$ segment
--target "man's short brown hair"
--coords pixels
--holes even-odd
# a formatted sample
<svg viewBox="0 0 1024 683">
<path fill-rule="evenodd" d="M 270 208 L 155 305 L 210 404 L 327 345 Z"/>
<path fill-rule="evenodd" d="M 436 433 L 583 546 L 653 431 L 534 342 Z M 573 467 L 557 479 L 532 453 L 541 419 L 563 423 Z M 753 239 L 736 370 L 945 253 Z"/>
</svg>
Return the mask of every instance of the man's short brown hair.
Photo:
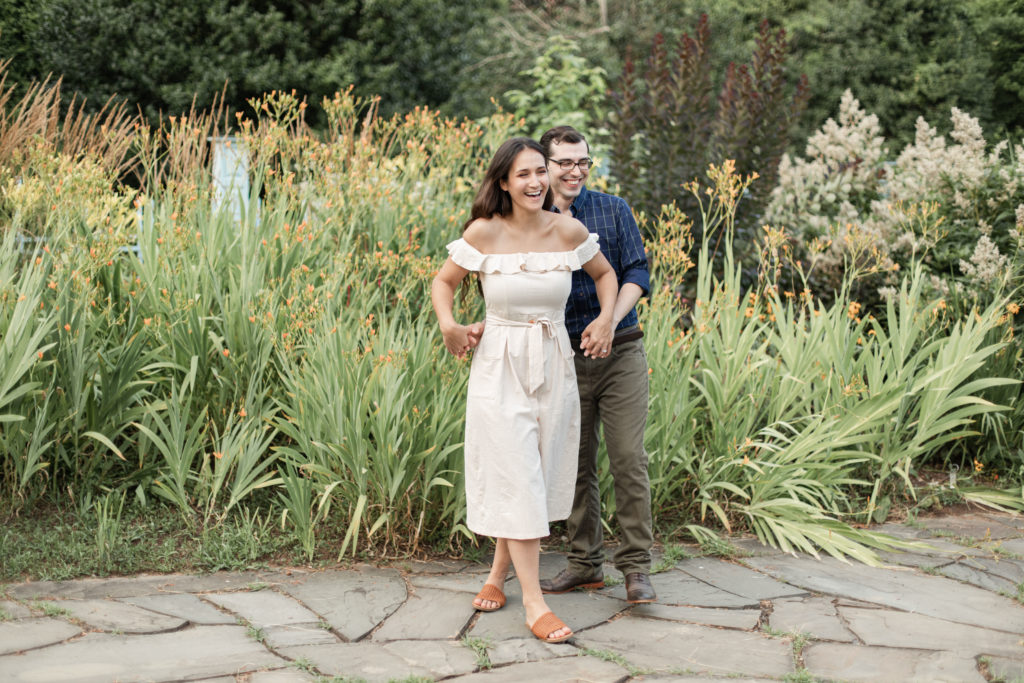
<svg viewBox="0 0 1024 683">
<path fill-rule="evenodd" d="M 550 158 L 551 148 L 553 144 L 557 144 L 568 143 L 573 144 L 581 142 L 586 143 L 589 151 L 589 144 L 581 133 L 571 126 L 565 125 L 551 128 L 541 136 L 539 141 L 544 150 L 545 156 Z"/>
</svg>

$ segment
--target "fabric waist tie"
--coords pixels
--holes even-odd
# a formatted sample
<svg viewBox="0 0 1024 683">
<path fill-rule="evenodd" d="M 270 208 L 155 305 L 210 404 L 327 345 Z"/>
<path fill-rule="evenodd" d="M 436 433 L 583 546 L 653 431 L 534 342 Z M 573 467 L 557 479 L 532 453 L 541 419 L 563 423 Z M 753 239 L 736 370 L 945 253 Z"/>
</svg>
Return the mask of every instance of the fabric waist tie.
<svg viewBox="0 0 1024 683">
<path fill-rule="evenodd" d="M 545 336 L 553 339 L 558 350 L 563 356 L 568 356 L 567 350 L 563 346 L 563 339 L 565 335 L 559 334 L 559 327 L 564 327 L 564 320 L 553 320 L 548 317 L 537 317 L 526 320 L 517 320 L 500 317 L 493 314 L 488 314 L 485 319 L 486 326 L 501 326 L 527 328 L 527 348 L 528 368 L 527 389 L 530 394 L 534 393 L 544 383 L 544 361 L 543 344 Z"/>
</svg>

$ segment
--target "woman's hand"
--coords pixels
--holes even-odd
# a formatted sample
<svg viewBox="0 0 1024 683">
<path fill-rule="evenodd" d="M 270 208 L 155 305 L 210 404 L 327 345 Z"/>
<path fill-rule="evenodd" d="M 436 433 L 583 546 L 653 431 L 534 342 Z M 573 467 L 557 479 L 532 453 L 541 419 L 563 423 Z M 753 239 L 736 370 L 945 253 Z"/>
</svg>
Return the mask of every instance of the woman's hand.
<svg viewBox="0 0 1024 683">
<path fill-rule="evenodd" d="M 443 326 L 441 330 L 444 342 L 447 350 L 460 359 L 464 357 L 469 350 L 477 346 L 483 333 L 484 322 L 478 322 L 470 325 L 464 325 L 453 323 Z"/>
</svg>

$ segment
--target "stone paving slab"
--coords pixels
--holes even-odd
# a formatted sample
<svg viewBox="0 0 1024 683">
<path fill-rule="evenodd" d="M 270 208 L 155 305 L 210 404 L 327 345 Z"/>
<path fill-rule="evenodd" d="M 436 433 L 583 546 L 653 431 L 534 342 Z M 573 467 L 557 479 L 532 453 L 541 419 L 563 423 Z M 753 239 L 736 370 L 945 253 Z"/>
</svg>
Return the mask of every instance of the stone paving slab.
<svg viewBox="0 0 1024 683">
<path fill-rule="evenodd" d="M 195 595 L 186 593 L 170 593 L 123 598 L 119 600 L 154 612 L 184 619 L 194 624 L 236 624 L 235 617 L 220 611 Z"/>
<path fill-rule="evenodd" d="M 257 627 L 264 628 L 269 626 L 319 623 L 319 616 L 300 604 L 292 598 L 268 589 L 257 591 L 210 594 L 204 598 L 240 616 Z"/>
<path fill-rule="evenodd" d="M 1008 579 L 984 570 L 980 570 L 961 562 L 957 562 L 937 569 L 938 573 L 946 577 L 953 579 L 997 593 L 1003 591 L 1013 593 L 1016 587 L 1016 583 Z"/>
<path fill-rule="evenodd" d="M 272 671 L 261 671 L 250 674 L 246 683 L 307 683 L 316 681 L 316 677 L 307 673 L 293 669 L 279 669 Z M 231 678 L 229 683 L 237 683 L 236 679 Z"/>
<path fill-rule="evenodd" d="M 436 640 L 453 639 L 460 635 L 476 612 L 466 594 L 439 589 L 421 588 L 411 593 L 402 606 L 388 618 L 379 629 L 370 634 L 373 641 L 409 640 Z"/>
<path fill-rule="evenodd" d="M 607 596 L 598 591 L 587 592 L 581 591 L 557 595 L 546 595 L 545 600 L 550 609 L 577 634 L 583 630 L 603 623 L 629 608 L 627 603 Z M 521 602 L 521 596 L 517 581 L 510 581 L 506 586 L 507 606 L 494 612 L 480 613 L 467 633 L 471 636 L 489 638 L 495 642 L 515 638 L 530 637 L 530 632 L 526 624 L 524 611 Z"/>
<path fill-rule="evenodd" d="M 776 556 L 769 558 L 748 558 L 748 563 L 762 571 L 813 591 L 853 599 L 941 618 L 956 622 L 1015 632 L 1024 634 L 1024 612 L 1019 605 L 1007 598 L 976 587 L 959 583 L 949 579 L 918 574 L 908 570 L 904 571 L 880 568 L 867 568 L 826 557 L 816 561 L 788 556 Z"/>
<path fill-rule="evenodd" d="M 47 682 L 108 683 L 115 680 L 124 683 L 148 681 L 185 680 L 237 674 L 260 669 L 280 667 L 283 662 L 258 643 L 247 637 L 244 628 L 237 626 L 201 626 L 165 634 L 127 635 L 89 634 L 75 641 L 29 651 L 25 655 L 0 657 L 0 680 L 11 683 Z"/>
<path fill-rule="evenodd" d="M 723 675 L 744 675 L 781 677 L 794 671 L 790 644 L 786 640 L 769 638 L 759 634 L 631 617 L 625 617 L 581 633 L 577 638 L 582 647 L 597 650 L 609 650 L 622 654 L 631 665 L 640 669 L 663 673 L 696 673 L 705 672 Z"/>
<path fill-rule="evenodd" d="M 987 658 L 987 664 L 989 673 L 993 678 L 993 680 L 1001 680 L 1013 682 L 1024 680 L 1024 664 L 1018 659 L 1012 659 L 996 656 Z"/>
<path fill-rule="evenodd" d="M 415 588 L 431 588 L 469 593 L 473 595 L 480 591 L 487 577 L 487 573 L 473 573 L 462 572 L 458 573 L 439 575 L 435 574 L 419 575 L 410 575 L 407 580 Z"/>
<path fill-rule="evenodd" d="M 83 632 L 81 628 L 62 620 L 50 618 L 29 618 L 0 623 L 0 655 L 28 650 L 58 643 L 77 635 Z"/>
<path fill-rule="evenodd" d="M 469 673 L 476 669 L 476 657 L 473 651 L 457 642 L 443 641 L 394 641 L 390 643 L 368 642 L 302 646 L 282 649 L 280 653 L 289 659 L 309 661 L 324 676 L 343 676 L 365 680 L 369 683 L 419 676 L 438 677 Z"/>
<path fill-rule="evenodd" d="M 1009 558 L 992 557 L 990 558 L 965 558 L 960 563 L 1006 579 L 1014 584 L 1024 582 L 1024 560 L 1013 559 Z"/>
<path fill-rule="evenodd" d="M 950 517 L 919 518 L 917 523 L 927 529 L 932 530 L 939 529 L 944 533 L 950 533 L 958 536 L 982 540 L 1010 538 L 1019 535 L 1019 530 L 1007 524 L 1000 518 L 975 513 Z"/>
<path fill-rule="evenodd" d="M 800 595 L 805 595 L 807 591 L 778 581 L 767 575 L 738 564 L 713 558 L 696 558 L 683 561 L 677 565 L 677 569 L 697 579 L 730 593 L 755 600 L 761 600 Z"/>
<path fill-rule="evenodd" d="M 1010 552 L 1024 558 L 1024 538 L 1015 538 L 1013 539 L 1005 539 L 992 543 L 990 547 L 994 547 L 1006 552 Z"/>
<path fill-rule="evenodd" d="M 857 635 L 864 644 L 871 645 L 957 652 L 971 657 L 984 654 L 1004 656 L 1024 661 L 1024 646 L 1021 635 L 955 623 L 924 615 L 883 609 L 864 609 L 841 607 L 839 611 L 853 633 Z"/>
<path fill-rule="evenodd" d="M 331 644 L 338 642 L 338 638 L 328 630 L 321 628 L 319 624 L 291 624 L 270 626 L 263 629 L 263 635 L 268 646 L 273 649 L 277 649 L 302 645 Z"/>
<path fill-rule="evenodd" d="M 28 618 L 32 616 L 31 610 L 26 606 L 14 601 L 0 601 L 0 620 Z"/>
<path fill-rule="evenodd" d="M 179 629 L 187 624 L 186 619 L 159 614 L 133 605 L 107 600 L 63 600 L 46 603 L 68 611 L 72 617 L 81 621 L 93 628 L 101 631 L 131 634 L 158 633 Z"/>
<path fill-rule="evenodd" d="M 409 641 L 393 641 L 383 645 L 384 649 L 401 657 L 409 667 L 426 669 L 434 678 L 439 678 L 470 673 L 477 669 L 477 657 L 474 651 L 460 642 L 454 641 L 429 642 Z"/>
<path fill-rule="evenodd" d="M 159 592 L 161 585 L 167 582 L 167 576 L 122 577 L 110 579 L 83 579 L 64 581 L 32 581 L 13 585 L 6 588 L 10 597 L 21 600 L 27 600 L 47 598 L 68 599 L 96 599 L 139 596 Z"/>
<path fill-rule="evenodd" d="M 814 676 L 827 679 L 853 682 L 906 681 L 963 683 L 980 682 L 985 680 L 978 670 L 974 660 L 957 656 L 951 653 L 864 646 L 841 643 L 813 643 L 803 649 L 804 667 Z"/>
<path fill-rule="evenodd" d="M 380 623 L 399 608 L 407 599 L 407 585 L 398 570 L 363 567 L 355 570 L 326 571 L 308 576 L 300 583 L 279 587 L 284 591 L 296 598 L 327 621 L 334 630 L 350 641 L 355 641 L 365 636 Z"/>
<path fill-rule="evenodd" d="M 964 555 L 939 552 L 941 553 L 928 554 L 917 552 L 895 552 L 883 551 L 878 553 L 879 557 L 884 565 L 888 565 L 893 567 L 934 568 L 945 566 L 953 563 Z"/>
<path fill-rule="evenodd" d="M 547 683 L 619 683 L 628 679 L 628 672 L 617 664 L 592 657 L 565 657 L 537 662 L 533 662 L 495 668 L 452 679 L 464 683 L 523 683 L 523 681 L 533 681 Z"/>
<path fill-rule="evenodd" d="M 769 624 L 773 629 L 789 633 L 805 633 L 816 639 L 844 642 L 853 642 L 856 638 L 845 626 L 832 600 L 827 598 L 813 597 L 813 598 L 777 600 L 773 602 L 773 609 L 769 617 Z"/>
<path fill-rule="evenodd" d="M 500 641 L 487 648 L 488 659 L 494 667 L 511 664 L 545 660 L 557 657 L 576 656 L 576 649 L 567 648 L 561 644 L 547 644 L 531 636 L 527 638 L 517 638 Z"/>
<path fill-rule="evenodd" d="M 651 580 L 660 604 L 697 606 L 702 607 L 759 607 L 759 600 L 726 591 L 695 578 L 680 570 L 670 570 L 653 576 Z M 625 602 L 625 588 L 623 584 L 606 591 L 611 595 Z"/>
<path fill-rule="evenodd" d="M 629 614 L 633 616 L 694 623 L 698 624 L 746 630 L 756 629 L 762 611 L 753 609 L 729 609 L 663 605 L 655 603 L 634 606 Z"/>
</svg>

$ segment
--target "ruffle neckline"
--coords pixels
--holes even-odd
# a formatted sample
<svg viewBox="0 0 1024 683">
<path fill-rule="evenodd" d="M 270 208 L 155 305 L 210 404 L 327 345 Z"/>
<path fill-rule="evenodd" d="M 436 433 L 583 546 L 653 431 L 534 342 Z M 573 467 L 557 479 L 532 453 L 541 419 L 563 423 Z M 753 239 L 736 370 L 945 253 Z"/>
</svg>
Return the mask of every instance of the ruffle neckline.
<svg viewBox="0 0 1024 683">
<path fill-rule="evenodd" d="M 447 248 L 452 261 L 466 270 L 484 273 L 500 273 L 509 274 L 523 272 L 545 272 L 559 270 L 578 270 L 599 252 L 598 235 L 591 233 L 586 240 L 573 250 L 556 252 L 531 252 L 500 254 L 483 254 L 461 238 L 448 244 Z"/>
</svg>

